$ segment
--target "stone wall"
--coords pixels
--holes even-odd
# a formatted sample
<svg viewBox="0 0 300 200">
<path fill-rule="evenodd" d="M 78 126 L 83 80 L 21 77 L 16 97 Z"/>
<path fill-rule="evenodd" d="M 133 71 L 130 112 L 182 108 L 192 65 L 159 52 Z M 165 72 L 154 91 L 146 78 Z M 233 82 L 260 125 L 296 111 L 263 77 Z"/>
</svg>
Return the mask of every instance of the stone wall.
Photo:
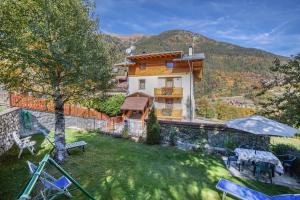
<svg viewBox="0 0 300 200">
<path fill-rule="evenodd" d="M 14 142 L 11 134 L 14 130 L 15 131 L 18 133 L 19 133 L 21 128 L 20 123 L 20 113 L 21 109 L 17 108 L 10 108 L 12 109 L 8 109 L 5 111 L 0 113 L 0 155 L 1 155 L 12 147 Z"/>
<path fill-rule="evenodd" d="M 12 147 L 14 142 L 11 134 L 14 130 L 23 137 L 34 134 L 40 132 L 39 129 L 43 129 L 49 131 L 54 130 L 55 126 L 55 118 L 54 113 L 45 112 L 30 110 L 23 110 L 19 108 L 11 108 L 0 113 L 0 155 L 1 155 Z M 98 120 L 89 118 L 85 118 L 69 116 L 65 116 L 65 122 L 66 127 L 74 127 L 82 129 L 91 130 L 97 129 L 106 126 L 106 121 Z M 29 111 L 31 115 L 31 128 L 24 128 L 23 111 Z"/>
<path fill-rule="evenodd" d="M 238 146 L 244 144 L 255 146 L 266 149 L 271 139 L 267 136 L 259 136 L 249 133 L 240 131 L 233 129 L 228 128 L 222 124 L 205 124 L 185 122 L 180 122 L 160 121 L 161 128 L 161 132 L 163 139 L 163 143 L 169 143 L 170 135 L 170 130 L 173 128 L 176 133 L 177 142 L 182 143 L 190 144 L 202 148 L 204 148 L 208 146 L 213 147 L 226 147 L 230 146 L 233 148 Z"/>
<path fill-rule="evenodd" d="M 54 113 L 37 111 L 35 110 L 27 110 L 23 109 L 24 111 L 28 111 L 31 115 L 31 128 L 29 129 L 25 129 L 23 125 L 23 118 L 21 117 L 22 128 L 21 135 L 25 136 L 26 135 L 30 135 L 35 133 L 38 132 L 38 129 L 42 129 L 50 131 L 55 129 L 55 117 Z M 99 120 L 90 118 L 84 118 L 72 116 L 65 116 L 65 127 L 74 127 L 82 129 L 91 130 L 97 129 L 106 126 L 106 121 Z"/>
</svg>

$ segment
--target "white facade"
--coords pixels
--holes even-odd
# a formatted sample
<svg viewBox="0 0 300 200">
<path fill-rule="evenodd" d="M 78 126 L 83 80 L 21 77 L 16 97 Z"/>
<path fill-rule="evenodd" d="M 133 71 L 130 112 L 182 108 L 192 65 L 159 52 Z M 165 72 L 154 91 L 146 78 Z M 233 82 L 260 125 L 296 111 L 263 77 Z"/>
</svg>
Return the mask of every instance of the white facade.
<svg viewBox="0 0 300 200">
<path fill-rule="evenodd" d="M 147 76 L 129 76 L 128 79 L 129 88 L 128 89 L 129 94 L 140 92 L 147 94 L 154 97 L 154 88 L 161 88 L 166 87 L 166 78 L 173 78 L 173 87 L 183 88 L 183 97 L 178 99 L 174 100 L 172 105 L 174 109 L 182 109 L 182 115 L 183 119 L 190 120 L 190 111 L 193 119 L 194 115 L 195 105 L 194 97 L 193 78 L 193 74 L 187 73 L 182 75 Z M 163 101 L 157 101 L 157 98 L 154 102 L 155 108 L 165 108 L 167 104 Z M 145 89 L 140 89 L 139 85 L 140 80 L 145 80 Z M 191 103 L 191 109 L 189 108 Z"/>
</svg>

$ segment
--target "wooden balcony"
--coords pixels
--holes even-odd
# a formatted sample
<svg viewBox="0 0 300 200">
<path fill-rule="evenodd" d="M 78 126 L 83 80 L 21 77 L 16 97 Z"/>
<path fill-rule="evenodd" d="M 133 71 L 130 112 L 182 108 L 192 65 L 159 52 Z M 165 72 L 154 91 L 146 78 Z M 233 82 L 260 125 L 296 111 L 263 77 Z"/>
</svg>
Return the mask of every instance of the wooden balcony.
<svg viewBox="0 0 300 200">
<path fill-rule="evenodd" d="M 157 117 L 157 118 L 162 119 L 168 119 L 173 120 L 171 119 L 178 120 L 182 119 L 182 109 L 170 108 L 171 109 L 164 108 L 162 109 L 155 109 L 155 113 Z"/>
<path fill-rule="evenodd" d="M 154 88 L 154 95 L 155 97 L 166 98 L 182 98 L 183 96 L 183 88 L 175 87 L 163 87 L 161 88 Z"/>
</svg>

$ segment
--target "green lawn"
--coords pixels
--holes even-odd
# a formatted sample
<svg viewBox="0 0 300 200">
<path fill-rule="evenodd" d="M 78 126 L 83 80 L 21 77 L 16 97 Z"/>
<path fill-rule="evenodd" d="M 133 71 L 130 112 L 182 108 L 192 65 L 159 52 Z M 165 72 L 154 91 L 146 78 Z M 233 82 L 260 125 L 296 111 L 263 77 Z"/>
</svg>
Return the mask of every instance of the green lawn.
<svg viewBox="0 0 300 200">
<path fill-rule="evenodd" d="M 292 137 L 271 137 L 271 143 L 275 145 L 281 144 L 288 145 L 292 147 L 293 147 L 299 151 L 300 151 L 300 139 L 295 137 L 294 138 Z"/>
<path fill-rule="evenodd" d="M 67 141 L 85 140 L 88 144 L 85 152 L 83 153 L 79 150 L 72 151 L 72 156 L 67 159 L 63 166 L 68 171 L 91 193 L 98 199 L 211 199 L 220 199 L 221 193 L 215 189 L 215 185 L 220 178 L 225 178 L 271 195 L 271 194 L 294 193 L 300 192 L 283 187 L 230 177 L 222 161 L 218 156 L 208 155 L 203 155 L 199 153 L 186 152 L 170 147 L 150 146 L 123 139 L 118 139 L 94 133 L 79 132 L 67 130 Z M 0 199 L 7 200 L 14 199 L 25 183 L 29 176 L 28 170 L 25 161 L 30 160 L 37 163 L 44 155 L 50 149 L 50 145 L 43 140 L 42 136 L 35 136 L 34 139 L 38 141 L 38 151 L 36 156 L 32 156 L 26 151 L 20 160 L 17 159 L 17 151 L 16 147 L 0 157 Z M 73 191 L 75 199 L 86 199 L 77 191 Z M 54 173 L 53 169 L 48 170 Z"/>
</svg>

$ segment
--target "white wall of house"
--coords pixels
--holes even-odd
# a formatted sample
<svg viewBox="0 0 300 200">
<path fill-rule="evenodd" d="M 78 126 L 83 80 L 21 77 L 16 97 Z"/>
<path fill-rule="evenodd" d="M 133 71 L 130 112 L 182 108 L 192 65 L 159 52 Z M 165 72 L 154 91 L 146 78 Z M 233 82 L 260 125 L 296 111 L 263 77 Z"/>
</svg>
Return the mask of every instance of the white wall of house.
<svg viewBox="0 0 300 200">
<path fill-rule="evenodd" d="M 131 94 L 137 92 L 142 92 L 149 95 L 154 96 L 154 88 L 158 87 L 158 76 L 143 76 L 139 77 L 128 77 L 128 83 L 129 85 L 128 90 L 129 94 Z M 139 80 L 140 80 L 143 79 L 145 80 L 145 89 L 141 90 L 139 88 Z"/>
<path fill-rule="evenodd" d="M 191 76 L 188 72 L 187 74 L 181 75 L 158 76 L 148 76 L 132 77 L 128 77 L 128 82 L 129 86 L 128 90 L 129 94 L 131 94 L 137 92 L 142 92 L 152 96 L 154 96 L 154 88 L 158 88 L 165 87 L 165 82 L 164 78 L 168 77 L 172 77 L 174 81 L 174 87 L 182 87 L 183 89 L 183 98 L 179 101 L 174 101 L 173 107 L 176 108 L 181 108 L 183 112 L 183 118 L 185 119 L 189 119 L 190 108 L 190 97 L 192 101 L 192 118 L 193 120 L 195 110 L 195 106 L 193 80 L 193 76 Z M 145 81 L 145 89 L 141 90 L 140 88 L 139 90 L 139 80 L 141 80 L 142 79 L 146 80 Z M 164 108 L 165 104 L 164 103 L 160 101 L 161 102 L 155 102 L 155 107 L 158 108 Z M 191 86 L 191 90 L 190 89 L 190 83 L 192 83 Z M 189 91 L 192 91 L 192 92 L 191 96 Z"/>
</svg>

